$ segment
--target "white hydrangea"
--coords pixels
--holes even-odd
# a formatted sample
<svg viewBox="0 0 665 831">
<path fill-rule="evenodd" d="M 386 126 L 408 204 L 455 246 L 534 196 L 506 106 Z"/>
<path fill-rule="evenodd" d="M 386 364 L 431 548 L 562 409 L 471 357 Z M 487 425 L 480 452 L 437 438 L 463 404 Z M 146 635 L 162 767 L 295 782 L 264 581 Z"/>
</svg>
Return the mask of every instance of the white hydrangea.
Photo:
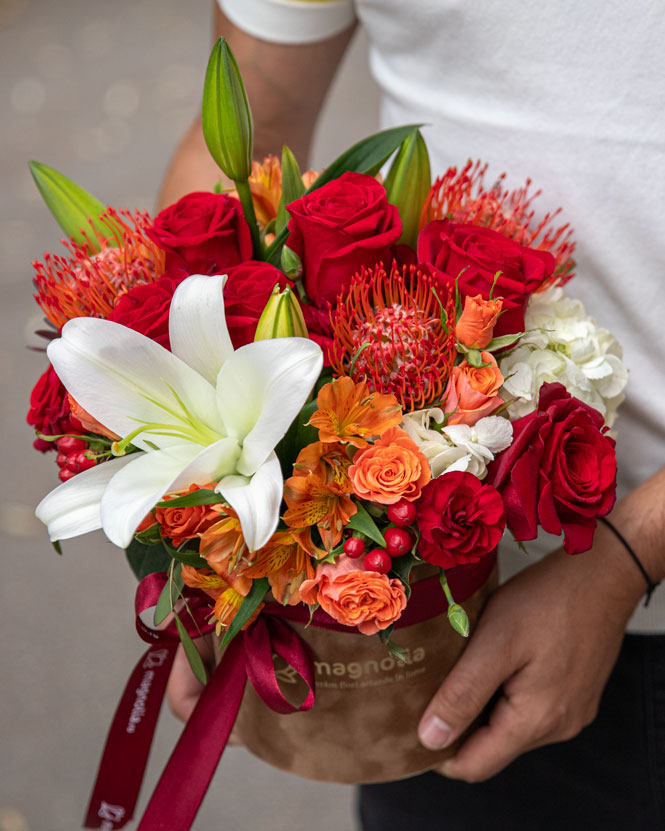
<svg viewBox="0 0 665 831">
<path fill-rule="evenodd" d="M 623 399 L 623 390 L 627 381 L 627 371 L 622 361 L 622 350 L 620 344 L 609 331 L 601 327 L 587 314 L 581 302 L 566 296 L 562 288 L 552 287 L 541 293 L 532 295 L 525 316 L 525 328 L 531 331 L 521 339 L 519 347 L 498 363 L 505 380 L 501 394 L 503 400 L 509 400 L 508 413 L 513 420 L 536 410 L 540 387 L 544 382 L 561 382 L 571 394 L 601 412 L 607 425 L 611 427 L 616 417 L 616 409 Z"/>
<path fill-rule="evenodd" d="M 438 408 L 432 408 L 405 415 L 401 425 L 429 461 L 432 476 L 437 477 L 444 473 L 455 471 L 467 471 L 482 480 L 486 475 L 488 464 L 494 459 L 495 455 L 509 446 L 512 441 L 513 426 L 506 418 L 491 416 L 482 418 L 473 426 L 458 424 L 441 427 L 444 421 L 444 412 Z"/>
</svg>

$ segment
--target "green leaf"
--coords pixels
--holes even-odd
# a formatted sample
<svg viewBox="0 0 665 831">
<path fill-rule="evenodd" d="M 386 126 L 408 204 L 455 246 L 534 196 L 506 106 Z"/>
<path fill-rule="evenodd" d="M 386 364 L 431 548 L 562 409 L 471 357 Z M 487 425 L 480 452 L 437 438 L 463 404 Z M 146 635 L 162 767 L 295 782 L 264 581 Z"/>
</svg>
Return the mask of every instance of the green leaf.
<svg viewBox="0 0 665 831">
<path fill-rule="evenodd" d="M 285 145 L 282 150 L 281 164 L 282 178 L 282 193 L 279 204 L 275 229 L 275 233 L 279 234 L 285 228 L 290 218 L 286 206 L 292 202 L 300 198 L 304 193 L 305 189 L 298 164 L 291 150 Z"/>
<path fill-rule="evenodd" d="M 138 580 L 142 579 L 149 574 L 160 571 L 166 571 L 170 566 L 172 559 L 165 549 L 161 542 L 154 545 L 148 546 L 134 539 L 125 551 L 128 562 Z"/>
<path fill-rule="evenodd" d="M 305 193 L 310 193 L 332 180 L 338 178 L 345 172 L 355 172 L 371 175 L 375 175 L 396 149 L 417 129 L 422 125 L 418 124 L 387 129 L 363 139 L 344 152 L 321 173 Z M 283 228 L 266 252 L 266 260 L 279 267 L 281 249 L 288 236 L 288 231 Z"/>
<path fill-rule="evenodd" d="M 148 546 L 155 545 L 161 542 L 161 528 L 158 522 L 155 523 L 142 531 L 135 534 L 135 539 L 141 543 Z"/>
<path fill-rule="evenodd" d="M 491 339 L 491 341 L 485 349 L 485 351 L 492 351 L 501 349 L 511 345 L 519 340 L 527 332 L 520 332 L 518 333 L 510 334 Z"/>
<path fill-rule="evenodd" d="M 379 638 L 392 656 L 397 660 L 406 663 L 406 653 L 403 648 L 392 642 L 391 638 L 394 626 L 392 623 L 388 628 L 379 631 Z"/>
<path fill-rule="evenodd" d="M 284 478 L 286 479 L 293 475 L 293 464 L 300 450 L 309 444 L 318 441 L 318 430 L 308 424 L 309 420 L 317 407 L 316 399 L 306 404 L 292 423 L 284 436 L 277 446 L 275 450 L 281 465 Z"/>
<path fill-rule="evenodd" d="M 410 579 L 410 574 L 412 569 L 416 562 L 414 556 L 410 553 L 397 558 L 393 558 L 392 562 L 391 573 L 394 573 L 399 580 L 403 583 L 408 601 L 411 592 Z"/>
<path fill-rule="evenodd" d="M 39 162 L 31 161 L 28 167 L 47 206 L 60 226 L 67 236 L 73 238 L 75 242 L 96 252 L 100 250 L 100 244 L 92 228 L 106 240 L 114 235 L 108 224 L 102 222 L 99 218 L 107 207 L 89 193 L 59 172 Z"/>
<path fill-rule="evenodd" d="M 57 554 L 62 555 L 61 541 L 60 540 L 56 540 L 51 543 L 53 547 Z"/>
<path fill-rule="evenodd" d="M 431 186 L 431 172 L 428 151 L 421 133 L 416 128 L 403 143 L 392 164 L 385 182 L 385 188 L 389 202 L 397 207 L 402 221 L 402 234 L 399 241 L 415 249 L 422 210 Z"/>
<path fill-rule="evenodd" d="M 253 580 L 252 586 L 247 596 L 246 596 L 226 632 L 222 641 L 221 646 L 226 647 L 230 642 L 252 616 L 264 598 L 270 588 L 268 578 L 262 578 Z"/>
<path fill-rule="evenodd" d="M 181 573 L 181 565 L 175 562 L 170 570 L 169 578 L 166 583 L 161 593 L 155 608 L 154 617 L 154 624 L 157 626 L 163 622 L 171 612 L 184 587 L 184 582 Z"/>
<path fill-rule="evenodd" d="M 211 155 L 222 171 L 236 182 L 246 182 L 251 174 L 253 145 L 253 120 L 244 85 L 232 51 L 224 38 L 220 38 L 213 47 L 207 67 L 204 85 L 202 105 L 202 127 L 206 144 Z"/>
<path fill-rule="evenodd" d="M 197 568 L 204 568 L 208 567 L 207 561 L 197 552 L 186 549 L 177 549 L 168 544 L 168 543 L 163 537 L 161 542 L 164 549 L 171 558 L 182 564 L 188 565 Z"/>
<path fill-rule="evenodd" d="M 204 685 L 207 683 L 207 675 L 203 661 L 194 643 L 178 615 L 176 615 L 175 620 L 179 636 L 192 671 L 199 682 Z"/>
<path fill-rule="evenodd" d="M 163 508 L 173 508 L 216 504 L 223 503 L 224 499 L 217 493 L 214 490 L 201 488 L 185 495 L 157 503 L 156 507 Z"/>
<path fill-rule="evenodd" d="M 385 547 L 386 543 L 382 533 L 368 512 L 360 502 L 356 502 L 357 509 L 357 513 L 353 515 L 347 525 L 347 527 L 360 532 L 371 539 L 380 546 Z"/>
</svg>

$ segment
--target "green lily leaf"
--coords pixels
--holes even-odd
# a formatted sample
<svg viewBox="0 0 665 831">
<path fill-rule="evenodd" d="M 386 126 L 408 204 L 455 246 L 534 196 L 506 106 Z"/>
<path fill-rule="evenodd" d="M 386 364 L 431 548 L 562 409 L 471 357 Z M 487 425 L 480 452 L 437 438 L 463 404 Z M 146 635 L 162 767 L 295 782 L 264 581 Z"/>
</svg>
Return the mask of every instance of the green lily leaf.
<svg viewBox="0 0 665 831">
<path fill-rule="evenodd" d="M 197 568 L 204 568 L 208 567 L 207 561 L 197 552 L 186 549 L 179 550 L 170 545 L 163 537 L 161 542 L 164 549 L 171 558 L 182 564 L 188 565 Z"/>
<path fill-rule="evenodd" d="M 155 608 L 154 617 L 154 622 L 155 626 L 160 625 L 167 617 L 171 612 L 184 587 L 184 582 L 181 573 L 181 564 L 175 563 L 170 571 L 169 578 L 164 587 L 161 593 Z"/>
<path fill-rule="evenodd" d="M 247 596 L 246 596 L 226 632 L 222 641 L 221 646 L 226 647 L 230 642 L 252 616 L 270 589 L 268 578 L 261 578 L 253 580 L 252 586 Z"/>
<path fill-rule="evenodd" d="M 104 239 L 112 238 L 112 232 L 108 225 L 99 220 L 100 215 L 106 210 L 106 206 L 67 177 L 44 164 L 31 160 L 29 168 L 35 182 L 47 206 L 62 229 L 68 237 L 73 238 L 76 243 L 96 252 L 101 249 L 95 231 Z"/>
<path fill-rule="evenodd" d="M 161 542 L 148 546 L 134 539 L 125 551 L 127 559 L 131 568 L 138 580 L 142 579 L 149 574 L 160 571 L 166 571 L 171 564 L 172 559 L 165 549 Z"/>
<path fill-rule="evenodd" d="M 218 504 L 224 502 L 223 498 L 213 490 L 202 488 L 187 494 L 157 503 L 156 507 L 163 508 L 171 508 Z"/>
</svg>

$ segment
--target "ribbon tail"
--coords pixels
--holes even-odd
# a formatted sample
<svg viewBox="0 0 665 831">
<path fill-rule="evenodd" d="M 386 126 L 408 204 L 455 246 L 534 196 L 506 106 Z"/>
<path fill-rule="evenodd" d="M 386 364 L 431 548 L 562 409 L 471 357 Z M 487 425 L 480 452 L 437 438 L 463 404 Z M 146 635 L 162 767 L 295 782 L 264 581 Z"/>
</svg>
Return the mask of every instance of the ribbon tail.
<svg viewBox="0 0 665 831">
<path fill-rule="evenodd" d="M 142 782 L 155 730 L 177 646 L 177 642 L 153 644 L 135 666 L 124 691 L 109 731 L 85 820 L 85 829 L 121 829 L 132 819 Z"/>
<path fill-rule="evenodd" d="M 137 831 L 189 831 L 226 745 L 240 707 L 246 683 L 245 654 L 243 637 L 236 637 L 229 645 L 222 660 L 205 687 L 188 721 L 159 781 L 138 827 Z"/>
</svg>

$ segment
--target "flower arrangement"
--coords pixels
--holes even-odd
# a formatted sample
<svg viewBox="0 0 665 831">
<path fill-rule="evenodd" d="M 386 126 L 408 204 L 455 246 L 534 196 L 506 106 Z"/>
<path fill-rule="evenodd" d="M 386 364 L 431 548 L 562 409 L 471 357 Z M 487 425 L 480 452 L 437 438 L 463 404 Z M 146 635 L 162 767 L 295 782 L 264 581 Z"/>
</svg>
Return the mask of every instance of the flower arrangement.
<svg viewBox="0 0 665 831">
<path fill-rule="evenodd" d="M 107 208 L 57 172 L 33 162 L 32 172 L 50 208 L 69 237 L 67 256 L 47 256 L 36 265 L 36 299 L 48 320 L 48 368 L 33 390 L 28 422 L 36 428 L 36 449 L 55 452 L 61 483 L 36 509 L 54 543 L 99 528 L 126 553 L 138 577 L 158 587 L 154 622 L 175 630 L 198 678 L 207 674 L 191 636 L 215 628 L 225 648 L 265 616 L 266 603 L 301 609 L 364 635 L 378 635 L 397 661 L 409 661 L 393 630 L 416 602 L 413 577 L 422 565 L 432 568 L 453 630 L 468 636 L 470 619 L 454 596 L 451 572 L 470 574 L 479 563 L 491 563 L 506 528 L 520 542 L 536 538 L 539 527 L 563 537 L 564 550 L 573 555 L 590 548 L 597 518 L 608 513 L 614 503 L 616 468 L 611 428 L 627 377 L 618 342 L 563 291 L 573 269 L 571 230 L 548 217 L 534 229 L 530 190 L 485 189 L 480 165 L 450 170 L 431 186 L 427 149 L 416 126 L 386 131 L 361 142 L 320 173 L 301 173 L 291 153 L 252 163 L 252 116 L 228 45 L 221 41 L 213 50 L 204 91 L 203 124 L 208 148 L 235 188 L 189 194 L 154 217 Z M 396 154 L 384 183 L 376 175 L 395 150 Z"/>
</svg>

